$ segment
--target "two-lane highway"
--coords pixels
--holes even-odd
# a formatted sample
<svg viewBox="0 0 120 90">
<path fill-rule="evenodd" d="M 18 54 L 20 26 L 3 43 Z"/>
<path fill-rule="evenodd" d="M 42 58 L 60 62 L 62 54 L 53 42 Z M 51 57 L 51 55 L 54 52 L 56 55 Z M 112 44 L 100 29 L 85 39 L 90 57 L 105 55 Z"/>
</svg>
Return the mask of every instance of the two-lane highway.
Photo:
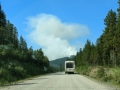
<svg viewBox="0 0 120 90">
<path fill-rule="evenodd" d="M 59 73 L 54 73 L 42 76 L 35 78 L 34 78 L 27 80 L 11 85 L 3 87 L 0 87 L 0 90 L 115 90 L 117 89 L 104 85 L 99 83 L 91 80 L 81 75 L 75 74 L 64 74 L 64 72 L 57 72 Z"/>
</svg>

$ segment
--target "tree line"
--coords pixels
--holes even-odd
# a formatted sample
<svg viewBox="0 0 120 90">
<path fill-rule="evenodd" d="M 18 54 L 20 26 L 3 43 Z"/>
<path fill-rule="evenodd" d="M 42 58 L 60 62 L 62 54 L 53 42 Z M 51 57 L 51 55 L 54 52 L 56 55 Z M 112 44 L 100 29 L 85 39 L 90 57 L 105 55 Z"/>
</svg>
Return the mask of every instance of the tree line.
<svg viewBox="0 0 120 90">
<path fill-rule="evenodd" d="M 87 40 L 85 45 L 83 49 L 81 47 L 80 49 L 79 53 L 78 51 L 77 53 L 74 59 L 75 59 L 75 60 L 77 67 L 82 66 L 80 65 L 85 65 L 89 66 L 94 65 L 92 66 L 96 65 L 113 67 L 120 66 L 120 0 L 118 2 L 119 7 L 117 8 L 117 12 L 116 12 L 111 9 L 106 16 L 104 20 L 104 23 L 105 27 L 102 34 L 97 40 L 95 44 L 94 44 L 89 40 Z"/>
<path fill-rule="evenodd" d="M 44 54 L 44 53 L 41 48 L 36 50 L 33 50 L 32 45 L 29 49 L 25 40 L 21 35 L 19 40 L 18 36 L 18 32 L 16 27 L 8 20 L 6 20 L 6 16 L 2 8 L 1 3 L 0 6 L 0 75 L 1 79 L 0 82 L 5 81 L 15 81 L 13 80 L 10 80 L 10 75 L 12 79 L 15 77 L 16 77 L 15 79 L 25 78 L 27 76 L 37 75 L 38 74 L 43 73 L 44 69 L 44 67 L 49 67 L 49 59 Z"/>
</svg>

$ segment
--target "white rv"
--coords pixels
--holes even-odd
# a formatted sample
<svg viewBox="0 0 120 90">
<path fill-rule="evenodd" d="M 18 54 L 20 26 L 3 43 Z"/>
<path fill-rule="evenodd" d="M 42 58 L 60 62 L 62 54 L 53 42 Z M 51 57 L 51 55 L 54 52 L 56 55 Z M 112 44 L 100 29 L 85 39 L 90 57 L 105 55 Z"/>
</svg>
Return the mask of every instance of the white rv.
<svg viewBox="0 0 120 90">
<path fill-rule="evenodd" d="M 65 74 L 68 73 L 75 73 L 75 62 L 73 61 L 65 61 Z"/>
</svg>

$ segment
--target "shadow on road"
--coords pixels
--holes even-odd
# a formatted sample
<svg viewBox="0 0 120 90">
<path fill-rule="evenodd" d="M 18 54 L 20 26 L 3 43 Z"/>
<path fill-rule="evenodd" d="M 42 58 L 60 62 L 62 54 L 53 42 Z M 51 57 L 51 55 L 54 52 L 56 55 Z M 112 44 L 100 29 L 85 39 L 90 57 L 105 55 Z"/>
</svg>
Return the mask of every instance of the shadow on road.
<svg viewBox="0 0 120 90">
<path fill-rule="evenodd" d="M 48 75 L 65 75 L 65 73 L 63 72 L 58 72 L 56 73 L 52 73 Z"/>
<path fill-rule="evenodd" d="M 5 86 L 12 86 L 23 85 L 27 85 L 38 84 L 36 83 L 12 83 L 14 84 L 4 85 Z"/>
<path fill-rule="evenodd" d="M 43 78 L 39 77 L 41 78 L 31 78 L 27 80 L 34 80 L 45 79 L 50 79 L 48 78 Z"/>
<path fill-rule="evenodd" d="M 67 73 L 65 74 L 65 72 L 58 72 L 56 73 L 52 73 L 49 75 L 66 75 L 66 74 L 69 75 L 67 74 L 72 75 L 77 75 L 79 73 Z"/>
</svg>

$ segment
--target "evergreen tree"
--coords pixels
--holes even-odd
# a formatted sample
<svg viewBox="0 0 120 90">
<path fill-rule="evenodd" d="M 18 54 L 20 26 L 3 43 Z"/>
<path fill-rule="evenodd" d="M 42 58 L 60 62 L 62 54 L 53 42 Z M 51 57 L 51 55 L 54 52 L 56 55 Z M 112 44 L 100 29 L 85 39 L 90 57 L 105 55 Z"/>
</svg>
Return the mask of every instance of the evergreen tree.
<svg viewBox="0 0 120 90">
<path fill-rule="evenodd" d="M 28 48 L 27 49 L 27 44 L 23 37 L 21 35 L 19 45 L 19 50 L 23 52 L 27 52 Z"/>
<path fill-rule="evenodd" d="M 43 63 L 44 61 L 44 66 L 49 67 L 49 60 L 47 56 L 44 56 Z"/>
<path fill-rule="evenodd" d="M 97 65 L 102 65 L 103 66 L 104 65 L 103 52 L 103 35 L 101 35 L 100 38 L 97 39 L 96 45 L 96 49 L 97 57 L 96 55 L 97 61 Z"/>
<path fill-rule="evenodd" d="M 104 18 L 104 23 L 106 27 L 105 28 L 103 35 L 104 35 L 104 40 L 103 38 L 104 42 L 104 49 L 103 47 L 104 51 L 104 58 L 106 62 L 107 66 L 108 65 L 114 64 L 116 67 L 116 62 L 115 64 L 116 60 L 115 58 L 116 58 L 115 52 L 116 52 L 115 42 L 116 44 L 116 26 L 117 22 L 116 19 L 117 21 L 116 14 L 116 13 L 111 10 L 110 10 L 107 15 L 105 19 Z"/>
<path fill-rule="evenodd" d="M 18 32 L 16 27 L 14 27 L 13 30 L 13 46 L 14 44 L 15 48 L 18 48 L 18 41 L 19 43 L 18 38 Z"/>
<path fill-rule="evenodd" d="M 97 63 L 97 57 L 96 48 L 94 44 L 92 42 L 91 48 L 89 61 L 90 63 L 88 64 L 92 65 L 96 65 Z"/>
<path fill-rule="evenodd" d="M 117 30 L 116 37 L 117 39 L 115 44 L 117 48 L 117 60 L 119 60 L 119 61 L 116 62 L 120 64 L 120 58 L 119 59 L 120 55 L 120 0 L 119 0 L 118 5 L 119 3 L 119 6 L 117 10 L 118 11 L 117 24 Z"/>
<path fill-rule="evenodd" d="M 38 60 L 42 61 L 44 57 L 44 53 L 43 53 L 42 49 L 39 49 L 37 52 L 37 60 Z"/>
<path fill-rule="evenodd" d="M 0 3 L 0 44 L 4 44 L 5 32 L 6 21 L 6 17 L 2 9 L 1 4 Z"/>
<path fill-rule="evenodd" d="M 79 65 L 78 60 L 79 60 L 78 56 L 79 54 L 78 53 L 80 52 L 77 52 L 75 58 L 74 56 L 74 60 L 75 62 L 77 67 L 79 67 Z M 67 57 L 67 59 L 66 62 L 68 59 Z"/>
<path fill-rule="evenodd" d="M 91 52 L 90 54 L 91 50 L 91 43 L 88 39 L 87 41 L 84 48 L 83 49 L 83 59 L 85 63 L 85 65 L 89 65 L 90 61 L 90 56 Z"/>
<path fill-rule="evenodd" d="M 78 54 L 78 65 L 85 65 L 85 63 L 83 59 L 83 55 L 82 57 L 83 51 L 81 47 L 80 50 Z"/>
</svg>

